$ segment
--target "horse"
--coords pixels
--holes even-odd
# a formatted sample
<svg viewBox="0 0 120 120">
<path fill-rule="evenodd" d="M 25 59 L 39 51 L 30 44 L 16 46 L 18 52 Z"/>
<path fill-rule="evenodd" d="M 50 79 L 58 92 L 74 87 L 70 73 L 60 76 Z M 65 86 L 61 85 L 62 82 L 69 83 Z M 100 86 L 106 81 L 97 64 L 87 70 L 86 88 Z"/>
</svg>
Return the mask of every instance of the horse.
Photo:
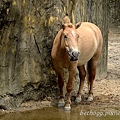
<svg viewBox="0 0 120 120">
<path fill-rule="evenodd" d="M 73 88 L 73 85 L 72 87 L 74 77 L 76 74 L 76 69 L 78 69 L 79 73 L 80 82 L 79 87 L 77 94 L 75 102 L 80 103 L 82 99 L 81 100 L 81 96 L 83 92 L 84 83 L 86 75 L 88 72 L 88 92 L 89 90 L 88 97 L 87 101 L 93 101 L 93 83 L 95 78 L 97 65 L 102 48 L 103 41 L 102 34 L 100 30 L 95 24 L 88 22 L 80 22 L 74 25 L 70 22 L 70 20 L 68 16 L 67 15 L 64 19 L 64 23 L 54 39 L 52 48 L 51 53 L 52 60 L 54 68 L 58 77 L 58 84 L 60 92 L 60 98 L 58 102 L 58 107 L 59 107 L 63 106 L 65 110 L 70 110 L 71 108 L 71 92 Z M 64 87 L 64 79 L 63 72 L 64 68 L 67 68 L 69 73 L 69 76 L 68 81 L 66 87 L 67 92 L 66 95 L 66 100 L 64 100 L 63 85 Z M 87 68 L 85 69 L 85 64 L 87 64 Z"/>
</svg>

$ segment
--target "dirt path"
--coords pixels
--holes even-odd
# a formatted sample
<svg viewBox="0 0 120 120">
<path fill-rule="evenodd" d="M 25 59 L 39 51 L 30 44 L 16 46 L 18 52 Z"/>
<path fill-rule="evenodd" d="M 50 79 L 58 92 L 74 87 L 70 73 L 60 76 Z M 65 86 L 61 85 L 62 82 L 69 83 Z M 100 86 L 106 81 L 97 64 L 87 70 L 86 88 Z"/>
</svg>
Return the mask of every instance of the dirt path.
<svg viewBox="0 0 120 120">
<path fill-rule="evenodd" d="M 120 33 L 118 34 L 111 34 L 109 35 L 108 50 L 108 79 L 115 79 L 113 80 L 117 79 L 120 80 Z"/>
</svg>

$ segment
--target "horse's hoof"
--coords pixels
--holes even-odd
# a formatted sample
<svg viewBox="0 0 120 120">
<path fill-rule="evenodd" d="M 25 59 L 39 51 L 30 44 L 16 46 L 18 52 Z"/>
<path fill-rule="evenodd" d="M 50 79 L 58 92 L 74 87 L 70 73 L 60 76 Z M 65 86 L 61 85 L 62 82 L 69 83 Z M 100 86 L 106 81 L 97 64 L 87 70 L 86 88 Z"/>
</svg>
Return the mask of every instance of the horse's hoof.
<svg viewBox="0 0 120 120">
<path fill-rule="evenodd" d="M 81 97 L 76 97 L 76 98 L 75 102 L 78 103 L 80 103 L 82 101 Z"/>
<path fill-rule="evenodd" d="M 82 101 L 81 96 L 81 94 L 79 94 L 76 98 L 75 102 L 78 103 L 80 103 Z"/>
<path fill-rule="evenodd" d="M 65 105 L 64 99 L 60 99 L 62 100 L 59 100 L 58 105 L 58 107 L 64 107 Z"/>
<path fill-rule="evenodd" d="M 71 108 L 70 104 L 66 104 L 64 108 L 66 112 L 67 111 L 70 111 L 71 109 Z"/>
<path fill-rule="evenodd" d="M 92 102 L 93 100 L 93 96 L 89 96 L 87 100 L 88 102 Z"/>
<path fill-rule="evenodd" d="M 58 107 L 64 107 L 65 103 L 66 102 L 58 102 Z"/>
</svg>

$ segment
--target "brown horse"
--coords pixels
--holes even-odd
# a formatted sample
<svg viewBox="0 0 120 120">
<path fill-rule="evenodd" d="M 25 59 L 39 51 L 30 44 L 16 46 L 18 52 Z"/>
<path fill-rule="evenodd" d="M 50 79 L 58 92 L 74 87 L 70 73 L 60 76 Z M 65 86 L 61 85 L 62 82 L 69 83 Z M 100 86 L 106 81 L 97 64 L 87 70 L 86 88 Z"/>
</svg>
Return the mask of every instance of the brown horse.
<svg viewBox="0 0 120 120">
<path fill-rule="evenodd" d="M 59 31 L 54 40 L 51 54 L 54 67 L 55 70 L 58 76 L 58 83 L 60 90 L 60 99 L 58 103 L 58 106 L 64 106 L 65 104 L 65 110 L 70 110 L 71 108 L 70 103 L 71 105 L 71 101 L 70 96 L 71 98 L 72 85 L 74 77 L 76 74 L 76 69 L 77 67 L 79 71 L 80 83 L 79 88 L 76 99 L 76 102 L 80 103 L 81 101 L 81 97 L 83 89 L 86 72 L 84 65 L 87 63 L 88 76 L 89 86 L 89 92 L 88 101 L 92 101 L 93 99 L 93 82 L 95 78 L 97 63 L 98 63 L 98 59 L 100 55 L 103 41 L 101 32 L 99 28 L 95 25 L 91 23 L 87 22 L 78 23 L 75 25 L 73 25 L 68 17 L 65 17 L 64 20 L 65 24 L 64 24 L 62 29 Z M 67 90 L 66 99 L 66 103 L 64 102 L 63 85 L 64 87 L 63 68 L 68 68 L 69 73 L 69 77 L 66 88 Z"/>
</svg>

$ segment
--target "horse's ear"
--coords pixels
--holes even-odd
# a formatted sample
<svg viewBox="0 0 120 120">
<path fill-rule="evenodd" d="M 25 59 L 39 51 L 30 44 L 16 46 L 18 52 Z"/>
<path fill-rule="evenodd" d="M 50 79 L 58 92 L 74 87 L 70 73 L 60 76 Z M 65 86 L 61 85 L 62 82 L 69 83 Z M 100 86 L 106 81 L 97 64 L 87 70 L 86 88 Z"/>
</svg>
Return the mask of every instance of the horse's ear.
<svg viewBox="0 0 120 120">
<path fill-rule="evenodd" d="M 62 28 L 64 31 L 65 27 L 65 24 L 62 24 Z"/>
<path fill-rule="evenodd" d="M 75 25 L 76 30 L 79 26 L 80 28 L 81 22 L 79 22 L 75 24 Z"/>
<path fill-rule="evenodd" d="M 69 25 L 70 21 L 70 18 L 67 16 L 65 16 L 65 18 L 63 20 L 65 24 L 68 23 Z"/>
</svg>

